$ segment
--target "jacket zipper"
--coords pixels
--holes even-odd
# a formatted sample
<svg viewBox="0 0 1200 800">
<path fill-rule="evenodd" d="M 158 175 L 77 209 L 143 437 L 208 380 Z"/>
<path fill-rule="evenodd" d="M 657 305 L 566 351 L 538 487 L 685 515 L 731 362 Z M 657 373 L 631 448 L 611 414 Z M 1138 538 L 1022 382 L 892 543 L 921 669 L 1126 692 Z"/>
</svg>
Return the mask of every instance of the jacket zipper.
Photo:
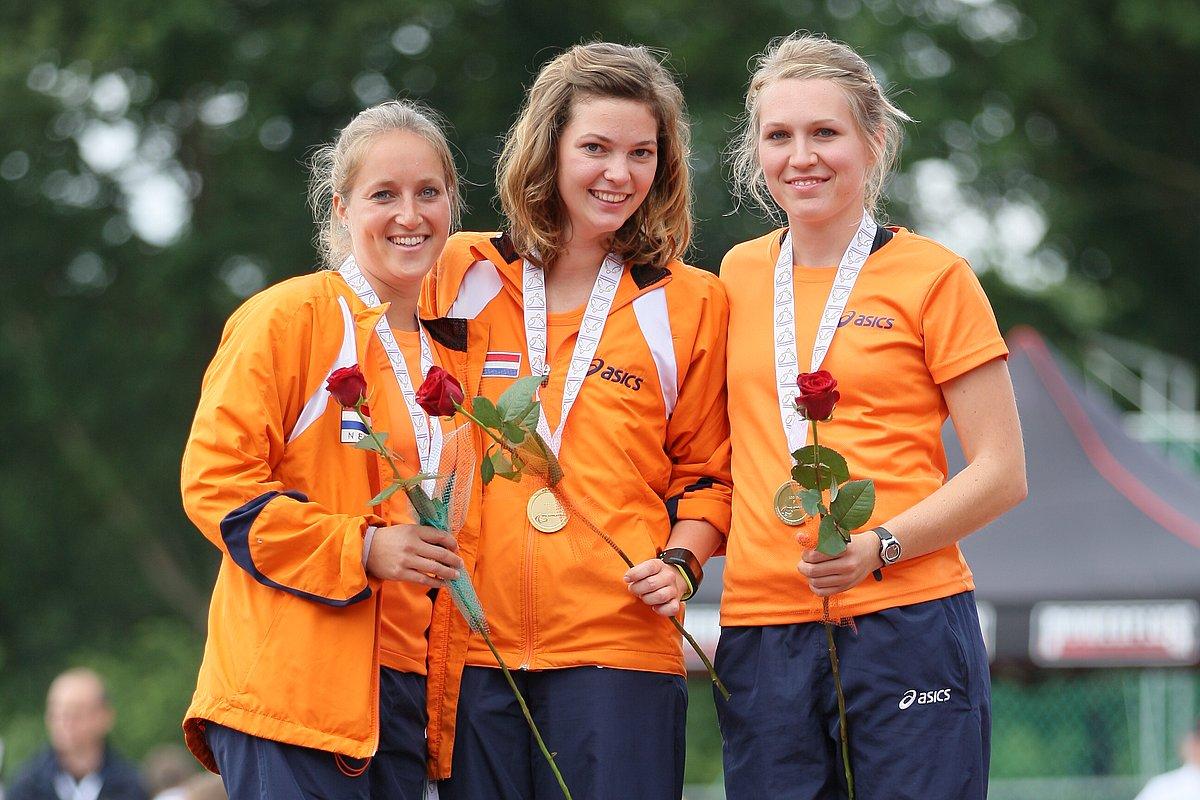
<svg viewBox="0 0 1200 800">
<path fill-rule="evenodd" d="M 536 535 L 531 524 L 527 520 L 525 526 L 526 531 L 525 554 L 522 569 L 522 585 L 523 591 L 522 606 L 522 632 L 524 647 L 521 662 L 519 666 L 519 670 L 529 670 L 533 654 L 534 610 L 533 566 L 534 560 L 534 549 Z"/>
</svg>

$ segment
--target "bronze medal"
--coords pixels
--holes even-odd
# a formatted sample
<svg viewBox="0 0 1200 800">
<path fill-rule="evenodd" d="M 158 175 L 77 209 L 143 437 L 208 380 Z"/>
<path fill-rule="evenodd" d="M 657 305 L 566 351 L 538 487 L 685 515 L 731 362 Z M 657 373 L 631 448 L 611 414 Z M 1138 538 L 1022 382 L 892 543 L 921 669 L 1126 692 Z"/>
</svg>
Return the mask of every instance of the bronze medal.
<svg viewBox="0 0 1200 800">
<path fill-rule="evenodd" d="M 803 509 L 800 498 L 800 493 L 804 490 L 791 479 L 781 484 L 774 496 L 774 511 L 776 515 L 784 524 L 795 527 L 804 524 L 809 517 Z"/>
<path fill-rule="evenodd" d="M 554 533 L 563 529 L 568 522 L 568 515 L 552 492 L 547 488 L 541 488 L 532 494 L 527 504 L 527 517 L 534 528 L 543 533 Z"/>
</svg>

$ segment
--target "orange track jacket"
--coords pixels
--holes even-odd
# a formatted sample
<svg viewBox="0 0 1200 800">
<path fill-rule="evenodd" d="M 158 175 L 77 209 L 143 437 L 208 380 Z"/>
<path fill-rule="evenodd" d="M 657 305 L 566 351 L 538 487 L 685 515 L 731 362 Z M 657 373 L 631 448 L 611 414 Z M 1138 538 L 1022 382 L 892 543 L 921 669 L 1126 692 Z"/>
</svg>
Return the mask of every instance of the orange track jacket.
<svg viewBox="0 0 1200 800">
<path fill-rule="evenodd" d="M 288 280 L 251 298 L 231 317 L 203 382 L 199 405 L 183 460 L 181 480 L 185 510 L 202 533 L 223 552 L 211 605 L 208 638 L 195 693 L 184 722 L 186 744 L 208 769 L 217 769 L 202 732 L 206 719 L 263 738 L 363 758 L 377 748 L 380 598 L 381 582 L 366 575 L 361 559 L 366 529 L 412 518 L 402 492 L 373 510 L 366 504 L 391 477 L 378 455 L 341 442 L 342 410 L 324 388 L 333 369 L 359 363 L 366 377 L 373 426 L 396 437 L 412 436 L 404 403 L 374 328 L 384 308 L 366 309 L 336 272 L 325 271 Z M 472 368 L 468 356 L 466 322 L 433 320 L 426 324 L 438 362 L 461 378 L 481 373 L 481 361 Z M 422 586 L 386 582 L 381 592 L 401 592 L 408 602 L 387 604 L 393 610 L 409 609 L 414 617 L 403 622 L 423 633 L 429 624 L 429 604 Z M 424 636 L 417 634 L 420 652 L 402 654 L 416 666 L 426 661 Z M 477 381 L 463 381 L 472 392 Z"/>
<path fill-rule="evenodd" d="M 565 430 L 560 458 L 565 471 L 564 492 L 596 525 L 613 537 L 635 563 L 653 557 L 666 543 L 675 519 L 705 519 L 723 533 L 729 529 L 731 498 L 724 379 L 728 308 L 724 290 L 715 276 L 675 261 L 665 267 L 626 266 L 595 356 Z M 484 491 L 479 539 L 459 543 L 488 615 L 495 644 L 510 666 L 533 670 L 588 665 L 684 674 L 680 639 L 671 624 L 629 593 L 622 579 L 626 566 L 599 537 L 574 523 L 555 535 L 537 532 L 527 521 L 526 502 L 540 483 L 529 477 L 516 484 L 497 477 Z M 529 373 L 521 299 L 521 261 L 505 235 L 464 233 L 452 237 L 435 272 L 426 280 L 421 309 L 428 315 L 478 320 L 487 330 L 487 351 L 480 393 L 494 400 L 516 379 Z M 444 597 L 435 606 L 428 682 L 430 775 L 443 779 L 450 771 L 459 681 L 464 664 L 495 667 L 495 660 L 478 636 L 472 636 Z M 575 343 L 579 313 L 549 314 L 551 378 L 540 395 L 551 429 L 558 427 L 564 379 Z"/>
</svg>

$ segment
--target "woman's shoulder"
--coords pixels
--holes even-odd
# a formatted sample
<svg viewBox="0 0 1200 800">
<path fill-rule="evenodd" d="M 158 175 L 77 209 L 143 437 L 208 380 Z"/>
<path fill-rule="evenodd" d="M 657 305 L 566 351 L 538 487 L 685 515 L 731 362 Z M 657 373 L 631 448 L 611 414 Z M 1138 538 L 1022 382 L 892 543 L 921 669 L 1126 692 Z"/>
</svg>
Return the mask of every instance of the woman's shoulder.
<svg viewBox="0 0 1200 800">
<path fill-rule="evenodd" d="M 889 229 L 893 232 L 892 239 L 879 251 L 880 255 L 890 258 L 902 259 L 904 267 L 910 272 L 928 273 L 933 279 L 959 264 L 967 266 L 966 259 L 947 246 L 931 238 L 924 236 L 906 228 L 893 226 Z"/>
<path fill-rule="evenodd" d="M 699 287 L 709 290 L 720 289 L 720 282 L 716 274 L 701 267 L 688 264 L 682 261 L 677 260 L 669 263 L 667 268 L 670 272 L 674 281 L 680 281 L 689 286 Z"/>
<path fill-rule="evenodd" d="M 723 279 L 727 279 L 729 274 L 736 274 L 741 268 L 756 268 L 763 261 L 773 261 L 777 253 L 773 253 L 773 248 L 777 246 L 781 238 L 784 229 L 776 228 L 763 235 L 738 243 L 731 247 L 722 260 L 720 274 Z"/>
<path fill-rule="evenodd" d="M 229 325 L 244 324 L 252 321 L 256 324 L 271 327 L 289 324 L 301 310 L 314 309 L 334 302 L 345 293 L 339 290 L 339 283 L 345 284 L 334 270 L 318 270 L 313 272 L 286 279 L 270 286 L 247 299 L 230 317 Z"/>
<path fill-rule="evenodd" d="M 665 269 L 670 275 L 668 294 L 687 299 L 686 304 L 702 303 L 716 299 L 723 303 L 727 301 L 725 289 L 717 275 L 703 268 L 687 264 L 680 260 L 673 260 L 667 264 Z"/>
<path fill-rule="evenodd" d="M 479 260 L 493 260 L 498 255 L 508 262 L 516 259 L 515 251 L 511 253 L 505 252 L 512 250 L 511 241 L 505 233 L 494 231 L 459 231 L 450 236 L 438 261 L 437 269 L 464 269 Z"/>
<path fill-rule="evenodd" d="M 463 291 L 468 289 L 468 274 L 476 263 L 487 261 L 498 268 L 485 275 L 476 270 L 474 274 L 487 285 L 481 288 L 484 295 L 494 296 L 499 287 L 499 270 L 518 258 L 511 250 L 511 243 L 507 236 L 498 232 L 464 232 L 454 233 L 447 242 L 436 264 L 423 281 L 420 302 L 421 314 L 432 317 L 446 316 Z"/>
</svg>

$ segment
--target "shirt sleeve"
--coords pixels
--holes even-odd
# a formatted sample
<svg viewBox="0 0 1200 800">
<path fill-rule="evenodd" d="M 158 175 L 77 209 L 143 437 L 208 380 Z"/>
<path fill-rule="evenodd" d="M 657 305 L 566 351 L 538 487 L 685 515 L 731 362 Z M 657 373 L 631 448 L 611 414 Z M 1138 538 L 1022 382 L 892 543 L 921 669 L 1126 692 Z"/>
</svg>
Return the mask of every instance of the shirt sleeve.
<svg viewBox="0 0 1200 800">
<path fill-rule="evenodd" d="M 363 543 L 368 526 L 385 524 L 372 515 L 336 513 L 280 480 L 275 472 L 287 449 L 285 413 L 295 413 L 302 400 L 301 362 L 306 356 L 313 321 L 311 305 L 293 311 L 273 308 L 259 296 L 242 307 L 229 321 L 216 354 L 205 375 L 200 400 L 183 459 L 181 485 L 185 510 L 197 529 L 259 583 L 324 605 L 345 606 L 371 596 L 363 561 Z"/>
<path fill-rule="evenodd" d="M 941 384 L 960 376 L 992 359 L 1007 357 L 1008 352 L 989 302 L 977 277 L 965 260 L 958 259 L 935 280 L 924 302 L 921 319 L 926 365 L 935 382 Z"/>
<path fill-rule="evenodd" d="M 710 523 L 723 535 L 727 535 L 731 520 L 732 482 L 730 472 L 729 426 L 727 417 L 725 379 L 728 303 L 723 287 L 715 276 L 696 271 L 703 290 L 698 298 L 688 290 L 687 302 L 700 304 L 700 314 L 690 360 L 680 387 L 676 405 L 667 427 L 666 448 L 672 464 L 666 502 L 672 523 L 682 519 L 700 520 Z"/>
</svg>

